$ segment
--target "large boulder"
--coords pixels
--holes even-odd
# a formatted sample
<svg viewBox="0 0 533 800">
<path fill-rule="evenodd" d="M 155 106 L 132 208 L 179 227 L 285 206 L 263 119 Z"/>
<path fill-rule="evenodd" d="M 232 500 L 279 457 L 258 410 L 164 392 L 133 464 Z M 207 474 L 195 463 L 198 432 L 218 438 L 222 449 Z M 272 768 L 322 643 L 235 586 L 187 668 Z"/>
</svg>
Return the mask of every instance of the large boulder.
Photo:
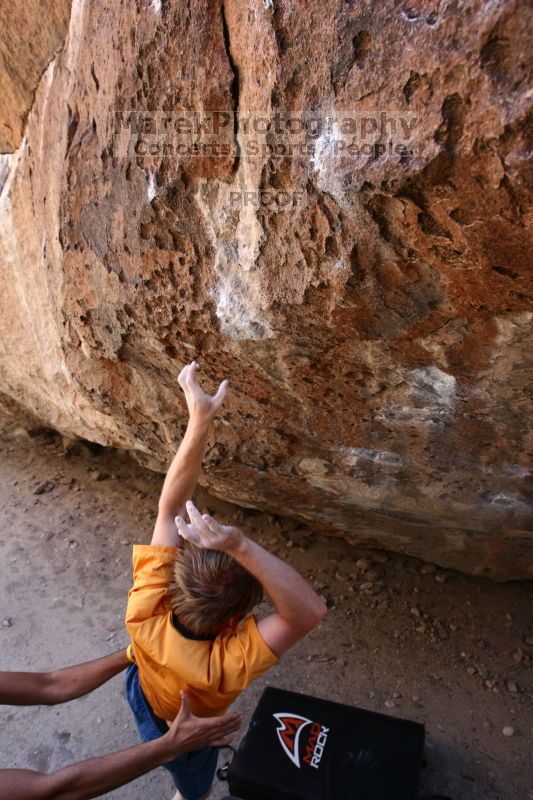
<svg viewBox="0 0 533 800">
<path fill-rule="evenodd" d="M 526 390 L 532 312 L 528 304 L 527 109 L 531 17 L 525 0 L 396 4 L 309 0 L 304 4 L 283 1 L 142 0 L 136 4 L 75 0 L 61 50 L 49 41 L 38 46 L 51 57 L 42 74 L 30 63 L 23 97 L 35 96 L 21 138 L 0 163 L 1 390 L 3 407 L 11 414 L 30 414 L 64 433 L 125 449 L 153 468 L 164 470 L 184 428 L 185 411 L 175 380 L 181 365 L 195 357 L 209 388 L 226 375 L 233 385 L 224 412 L 213 428 L 202 481 L 212 492 L 241 504 L 292 515 L 321 530 L 496 579 L 533 576 L 533 549 L 528 500 L 528 426 L 533 414 Z"/>
</svg>

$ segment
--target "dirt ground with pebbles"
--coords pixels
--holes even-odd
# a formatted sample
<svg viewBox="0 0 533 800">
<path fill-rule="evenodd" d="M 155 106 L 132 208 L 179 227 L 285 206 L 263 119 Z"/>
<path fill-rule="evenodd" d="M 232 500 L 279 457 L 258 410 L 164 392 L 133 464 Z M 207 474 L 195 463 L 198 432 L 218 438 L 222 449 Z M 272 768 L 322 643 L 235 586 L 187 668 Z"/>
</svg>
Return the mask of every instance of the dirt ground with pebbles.
<svg viewBox="0 0 533 800">
<path fill-rule="evenodd" d="M 533 587 L 531 583 L 497 584 L 447 571 L 409 558 L 355 548 L 339 540 L 323 538 L 286 519 L 237 508 L 199 491 L 197 497 L 200 507 L 243 526 L 257 541 L 286 558 L 309 578 L 327 600 L 330 610 L 324 623 L 242 696 L 235 706 L 248 717 L 266 683 L 424 722 L 427 732 L 427 765 L 422 776 L 422 791 L 449 795 L 454 800 L 533 800 L 531 749 L 533 726 Z M 38 670 L 67 665 L 106 654 L 128 643 L 122 622 L 131 575 L 131 544 L 149 541 L 162 477 L 144 470 L 122 454 L 81 444 L 69 445 L 46 431 L 31 434 L 4 424 L 0 445 L 0 670 Z M 19 765 L 49 772 L 68 763 L 133 744 L 138 740 L 123 694 L 123 677 L 118 677 L 87 697 L 57 708 L 0 708 L 0 768 Z M 170 798 L 173 792 L 167 773 L 160 769 L 107 796 L 118 799 Z M 224 785 L 216 785 L 213 798 L 224 797 Z"/>
</svg>

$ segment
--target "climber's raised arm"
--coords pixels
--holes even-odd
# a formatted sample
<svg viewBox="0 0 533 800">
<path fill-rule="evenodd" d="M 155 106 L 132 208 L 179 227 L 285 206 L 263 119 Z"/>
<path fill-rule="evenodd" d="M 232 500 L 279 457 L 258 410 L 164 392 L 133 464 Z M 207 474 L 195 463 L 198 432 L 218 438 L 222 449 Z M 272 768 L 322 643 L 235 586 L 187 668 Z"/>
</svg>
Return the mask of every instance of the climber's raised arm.
<svg viewBox="0 0 533 800">
<path fill-rule="evenodd" d="M 151 545 L 163 545 L 178 546 L 179 537 L 174 520 L 175 515 L 185 515 L 185 503 L 192 495 L 198 481 L 210 424 L 223 403 L 228 387 L 228 380 L 223 380 L 214 396 L 207 395 L 200 387 L 196 377 L 197 363 L 193 362 L 183 368 L 177 379 L 184 393 L 189 412 L 189 419 L 185 435 L 166 475 L 159 502 L 157 519 Z"/>
</svg>

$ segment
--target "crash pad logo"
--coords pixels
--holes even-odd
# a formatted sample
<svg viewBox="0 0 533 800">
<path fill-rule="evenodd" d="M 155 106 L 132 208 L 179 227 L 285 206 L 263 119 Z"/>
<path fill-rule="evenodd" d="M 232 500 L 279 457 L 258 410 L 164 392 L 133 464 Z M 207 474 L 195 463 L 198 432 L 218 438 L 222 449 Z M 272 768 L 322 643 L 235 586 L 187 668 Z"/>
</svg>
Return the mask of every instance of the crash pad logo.
<svg viewBox="0 0 533 800">
<path fill-rule="evenodd" d="M 294 765 L 299 768 L 304 764 L 318 769 L 323 754 L 329 731 L 327 727 L 302 716 L 284 712 L 273 715 L 279 724 L 276 733 L 284 751 Z"/>
</svg>

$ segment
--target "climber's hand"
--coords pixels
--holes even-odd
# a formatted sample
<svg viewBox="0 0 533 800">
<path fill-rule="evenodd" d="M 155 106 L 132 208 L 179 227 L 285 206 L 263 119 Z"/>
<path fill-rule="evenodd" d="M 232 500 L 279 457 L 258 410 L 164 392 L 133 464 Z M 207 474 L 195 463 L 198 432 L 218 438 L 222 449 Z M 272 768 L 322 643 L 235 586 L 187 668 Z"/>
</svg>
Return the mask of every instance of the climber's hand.
<svg viewBox="0 0 533 800">
<path fill-rule="evenodd" d="M 228 387 L 228 380 L 222 381 L 215 395 L 209 395 L 202 390 L 197 381 L 196 375 L 196 371 L 198 367 L 197 362 L 193 361 L 182 369 L 178 377 L 178 381 L 185 395 L 190 417 L 193 420 L 203 422 L 209 422 L 216 414 L 220 408 L 226 395 Z"/>
<path fill-rule="evenodd" d="M 243 533 L 239 528 L 218 523 L 214 518 L 207 514 L 201 514 L 190 499 L 186 504 L 187 510 L 191 524 L 187 524 L 181 516 L 176 517 L 176 523 L 180 536 L 200 548 L 219 550 L 227 552 L 236 550 L 245 538 Z"/>
</svg>

